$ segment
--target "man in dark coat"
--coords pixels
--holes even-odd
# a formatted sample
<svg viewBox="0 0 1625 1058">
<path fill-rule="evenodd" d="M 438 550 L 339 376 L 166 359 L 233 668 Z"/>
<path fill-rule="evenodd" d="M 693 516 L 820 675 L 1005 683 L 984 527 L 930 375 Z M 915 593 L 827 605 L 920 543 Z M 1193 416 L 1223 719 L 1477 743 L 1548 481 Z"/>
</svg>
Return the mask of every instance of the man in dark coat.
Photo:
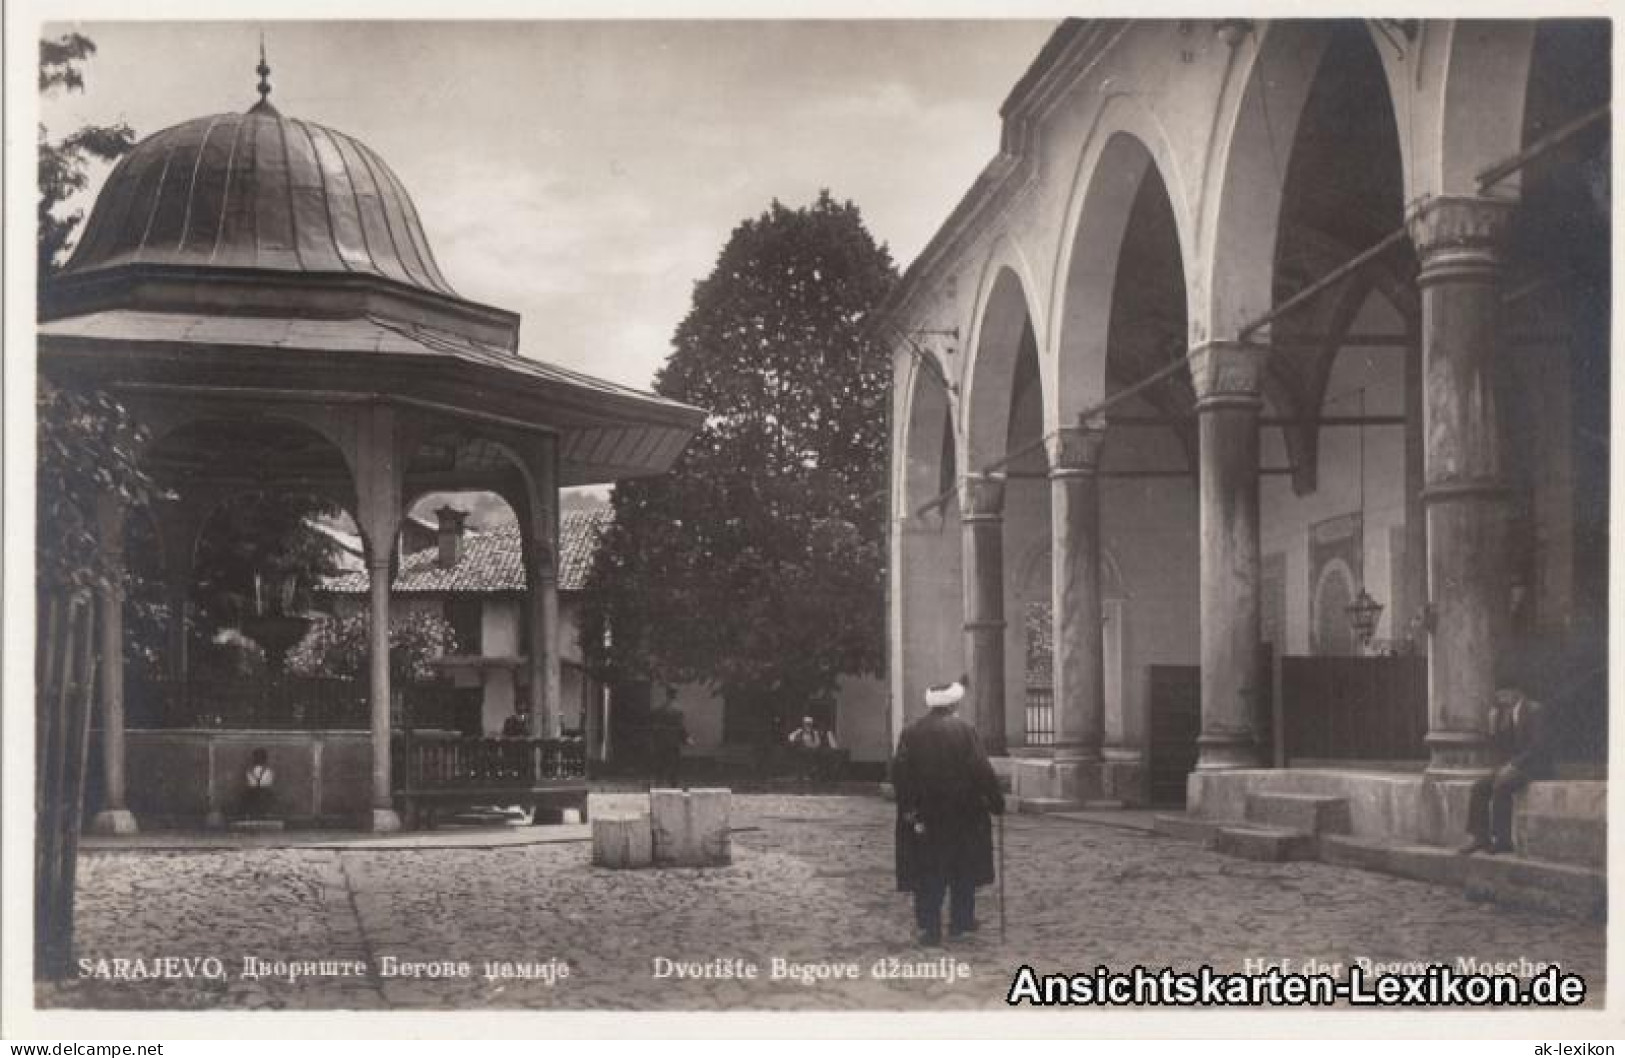
<svg viewBox="0 0 1625 1058">
<path fill-rule="evenodd" d="M 941 943 L 941 911 L 945 893 L 949 899 L 950 937 L 976 930 L 975 888 L 995 881 L 990 814 L 1004 812 L 1003 796 L 995 774 L 973 726 L 953 713 L 969 682 L 963 679 L 957 683 L 929 688 L 925 697 L 929 712 L 903 729 L 891 768 L 898 812 L 896 827 L 897 889 L 914 893 L 916 921 L 922 943 L 933 946 Z"/>
<path fill-rule="evenodd" d="M 1532 781 L 1549 777 L 1552 770 L 1552 722 L 1546 705 L 1528 696 L 1522 688 L 1523 679 L 1507 682 L 1496 692 L 1489 719 L 1491 746 L 1503 762 L 1491 777 L 1476 780 L 1470 794 L 1468 828 L 1471 840 L 1460 850 L 1465 854 L 1483 851 L 1491 854 L 1512 851 L 1512 803 L 1514 795 Z"/>
<path fill-rule="evenodd" d="M 679 788 L 681 779 L 682 747 L 691 743 L 686 727 L 684 715 L 676 704 L 677 690 L 673 687 L 667 687 L 664 703 L 650 714 L 649 743 L 655 780 L 667 788 Z"/>
</svg>

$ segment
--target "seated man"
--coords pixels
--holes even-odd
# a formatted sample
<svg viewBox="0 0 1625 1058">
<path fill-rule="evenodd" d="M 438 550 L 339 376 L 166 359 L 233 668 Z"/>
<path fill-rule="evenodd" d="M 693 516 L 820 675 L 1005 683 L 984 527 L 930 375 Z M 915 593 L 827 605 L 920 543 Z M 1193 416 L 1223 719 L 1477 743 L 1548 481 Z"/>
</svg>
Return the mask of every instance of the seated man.
<svg viewBox="0 0 1625 1058">
<path fill-rule="evenodd" d="M 800 726 L 791 732 L 788 741 L 798 764 L 798 776 L 804 780 L 827 777 L 833 752 L 838 748 L 833 733 L 820 728 L 812 716 L 804 716 Z"/>
<path fill-rule="evenodd" d="M 268 752 L 263 748 L 256 748 L 251 752 L 250 765 L 245 774 L 245 788 L 241 801 L 241 816 L 247 819 L 266 819 L 271 813 L 275 773 L 268 763 Z"/>
<path fill-rule="evenodd" d="M 1470 796 L 1468 826 L 1470 841 L 1460 850 L 1464 855 L 1482 851 L 1493 854 L 1512 851 L 1513 796 L 1532 781 L 1548 777 L 1552 771 L 1551 736 L 1552 726 L 1547 707 L 1526 694 L 1519 681 L 1507 683 L 1496 692 L 1490 715 L 1490 743 L 1502 763 L 1492 777 L 1479 779 L 1474 784 Z"/>
</svg>

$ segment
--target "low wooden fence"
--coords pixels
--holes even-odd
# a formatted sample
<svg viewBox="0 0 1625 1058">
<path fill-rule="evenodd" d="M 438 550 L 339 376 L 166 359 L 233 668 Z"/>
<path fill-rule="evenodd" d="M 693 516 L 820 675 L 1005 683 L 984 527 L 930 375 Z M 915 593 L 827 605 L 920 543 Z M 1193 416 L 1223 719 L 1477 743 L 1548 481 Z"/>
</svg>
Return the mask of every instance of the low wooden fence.
<svg viewBox="0 0 1625 1058">
<path fill-rule="evenodd" d="M 1427 754 L 1424 739 L 1427 732 L 1427 658 L 1423 656 L 1363 657 L 1281 657 L 1281 688 L 1287 760 L 1302 759 L 1392 761 L 1424 759 Z"/>
<path fill-rule="evenodd" d="M 578 739 L 431 738 L 408 734 L 396 743 L 395 770 L 397 785 L 413 791 L 464 786 L 484 788 L 508 787 L 521 789 L 557 780 L 586 778 L 585 741 Z"/>
</svg>

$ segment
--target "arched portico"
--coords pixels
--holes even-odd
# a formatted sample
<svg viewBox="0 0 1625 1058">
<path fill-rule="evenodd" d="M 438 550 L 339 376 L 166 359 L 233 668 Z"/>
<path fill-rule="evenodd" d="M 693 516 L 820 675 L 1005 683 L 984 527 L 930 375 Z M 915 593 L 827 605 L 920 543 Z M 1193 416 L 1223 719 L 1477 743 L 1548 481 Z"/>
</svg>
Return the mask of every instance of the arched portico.
<svg viewBox="0 0 1625 1058">
<path fill-rule="evenodd" d="M 892 730 L 894 737 L 907 722 L 924 713 L 923 696 L 925 688 L 967 671 L 963 622 L 962 532 L 955 483 L 958 479 L 957 442 L 954 401 L 940 367 L 928 367 L 915 359 L 909 368 L 899 415 L 901 459 L 897 462 L 892 560 Z"/>
<path fill-rule="evenodd" d="M 1179 668 L 1201 659 L 1201 773 L 1242 779 L 1272 759 L 1269 670 L 1259 648 L 1302 649 L 1314 618 L 1312 572 L 1341 561 L 1354 596 L 1367 589 L 1388 605 L 1373 633 L 1382 650 L 1426 650 L 1432 671 L 1428 744 L 1434 781 L 1482 769 L 1482 713 L 1506 639 L 1508 577 L 1578 619 L 1582 601 L 1566 589 L 1571 557 L 1601 554 L 1555 512 L 1580 513 L 1559 482 L 1585 462 L 1583 441 L 1510 441 L 1527 433 L 1533 392 L 1559 421 L 1580 411 L 1582 385 L 1556 396 L 1564 370 L 1604 371 L 1575 344 L 1539 373 L 1494 351 L 1522 313 L 1531 335 L 1579 323 L 1582 297 L 1557 310 L 1547 290 L 1603 274 L 1601 224 L 1565 224 L 1554 201 L 1590 202 L 1602 181 L 1565 178 L 1587 140 L 1574 129 L 1607 103 L 1605 48 L 1594 48 L 1598 24 L 1220 20 L 1167 24 L 1067 22 L 1006 103 L 1004 151 L 918 261 L 883 313 L 899 329 L 966 327 L 966 357 L 946 359 L 949 387 L 964 386 L 968 418 L 961 458 L 961 500 L 1008 493 L 1029 469 L 1015 465 L 1016 279 L 1027 293 L 1045 402 L 1042 431 L 1050 500 L 1058 694 L 1093 701 L 1099 667 L 1089 580 L 1091 546 L 1114 547 L 1140 600 L 1158 599 L 1165 628 L 1201 614 L 1183 641 L 1201 646 L 1186 658 L 1134 630 L 1136 664 Z M 1360 525 L 1346 557 L 1309 545 L 1317 524 Z M 1175 561 L 1142 570 L 1135 546 L 1158 536 L 1167 554 L 1191 547 L 1190 579 Z M 1546 206 L 1513 205 L 1532 185 L 1548 189 Z M 1054 264 L 1028 277 L 1014 248 Z M 1568 80 L 1541 72 L 1565 65 L 1590 72 Z M 970 306 L 957 303 L 968 277 L 980 277 Z M 1593 79 L 1600 91 L 1556 87 Z M 1081 624 L 1062 635 L 1068 612 Z"/>
</svg>

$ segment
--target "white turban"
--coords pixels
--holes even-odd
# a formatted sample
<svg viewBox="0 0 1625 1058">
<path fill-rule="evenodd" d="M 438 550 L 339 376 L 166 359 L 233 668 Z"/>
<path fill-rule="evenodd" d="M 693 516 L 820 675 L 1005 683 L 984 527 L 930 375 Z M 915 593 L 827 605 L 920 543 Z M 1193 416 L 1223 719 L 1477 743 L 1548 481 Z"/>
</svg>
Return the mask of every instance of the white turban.
<svg viewBox="0 0 1625 1058">
<path fill-rule="evenodd" d="M 960 682 L 956 681 L 950 684 L 928 687 L 925 693 L 925 704 L 932 708 L 957 705 L 963 699 L 965 692 L 964 686 Z"/>
</svg>

